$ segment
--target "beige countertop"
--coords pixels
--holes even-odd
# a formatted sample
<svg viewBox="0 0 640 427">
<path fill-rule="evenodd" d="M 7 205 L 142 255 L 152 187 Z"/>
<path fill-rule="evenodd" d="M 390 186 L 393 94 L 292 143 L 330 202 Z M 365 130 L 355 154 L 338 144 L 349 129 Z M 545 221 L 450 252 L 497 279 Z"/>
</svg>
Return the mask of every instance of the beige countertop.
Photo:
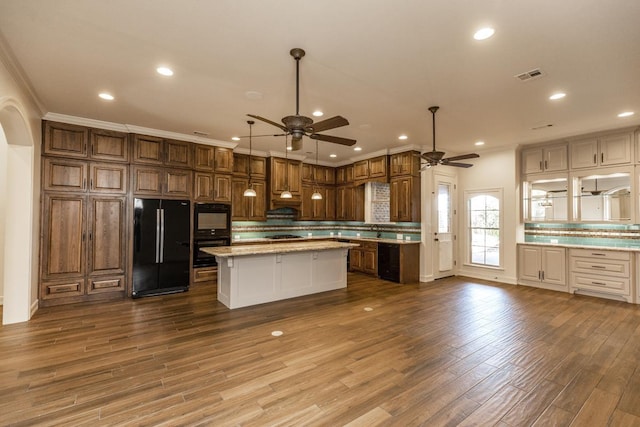
<svg viewBox="0 0 640 427">
<path fill-rule="evenodd" d="M 217 257 L 225 258 L 237 256 L 244 256 L 266 254 L 274 254 L 294 252 L 316 251 L 338 249 L 348 249 L 359 246 L 357 243 L 351 243 L 331 241 L 299 241 L 303 239 L 298 239 L 298 241 L 292 242 L 274 243 L 269 245 L 261 244 L 233 246 L 227 246 L 204 248 L 201 250 Z"/>
<path fill-rule="evenodd" d="M 577 249 L 594 250 L 607 250 L 612 251 L 635 252 L 640 252 L 640 248 L 627 247 L 613 246 L 600 246 L 586 245 L 570 244 L 556 243 L 534 242 L 521 242 L 517 244 L 520 245 L 535 246 L 560 247 Z"/>
<path fill-rule="evenodd" d="M 398 244 L 420 244 L 420 240 L 402 240 L 396 239 L 376 238 L 345 236 L 317 236 L 286 239 L 257 238 L 233 240 L 232 244 L 240 244 L 244 245 L 251 244 L 262 244 L 267 243 L 274 244 L 296 242 L 309 242 L 321 240 L 327 241 L 330 240 L 338 240 L 361 241 Z"/>
</svg>

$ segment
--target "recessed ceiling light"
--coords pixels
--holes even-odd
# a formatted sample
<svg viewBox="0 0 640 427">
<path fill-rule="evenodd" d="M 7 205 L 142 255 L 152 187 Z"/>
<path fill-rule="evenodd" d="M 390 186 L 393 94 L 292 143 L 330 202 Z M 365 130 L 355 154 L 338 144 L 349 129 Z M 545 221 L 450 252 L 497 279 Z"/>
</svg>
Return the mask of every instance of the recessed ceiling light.
<svg viewBox="0 0 640 427">
<path fill-rule="evenodd" d="M 236 136 L 235 136 L 231 138 L 233 141 L 240 141 L 240 138 Z"/>
<path fill-rule="evenodd" d="M 356 147 L 355 146 L 354 151 L 360 151 L 363 149 L 360 147 Z"/>
<path fill-rule="evenodd" d="M 166 67 L 159 67 L 156 69 L 157 73 L 158 73 L 164 76 L 171 76 L 174 74 L 172 70 Z"/>
<path fill-rule="evenodd" d="M 108 101 L 114 100 L 114 96 L 108 93 L 107 93 L 104 92 L 99 94 L 99 97 L 104 100 L 110 100 Z"/>
<path fill-rule="evenodd" d="M 323 116 L 324 113 L 322 111 L 318 110 L 315 111 L 311 114 L 316 117 L 320 117 Z"/>
<path fill-rule="evenodd" d="M 338 156 L 335 154 L 330 154 L 331 159 L 332 158 L 336 158 Z"/>
<path fill-rule="evenodd" d="M 567 95 L 566 94 L 562 92 L 559 92 L 555 93 L 550 96 L 549 97 L 550 100 L 558 100 L 563 98 Z"/>
<path fill-rule="evenodd" d="M 474 143 L 474 145 L 479 146 L 481 146 L 485 144 L 484 141 L 478 141 Z"/>
<path fill-rule="evenodd" d="M 400 140 L 407 140 L 408 138 L 408 136 L 403 134 L 404 135 L 401 135 L 397 138 Z"/>
<path fill-rule="evenodd" d="M 619 114 L 618 113 L 618 117 L 622 118 L 627 117 L 634 115 L 634 112 L 630 111 L 625 111 L 627 112 L 623 112 Z"/>
<path fill-rule="evenodd" d="M 479 30 L 473 35 L 474 39 L 479 41 L 487 39 L 494 35 L 495 31 L 493 28 L 487 27 Z"/>
</svg>

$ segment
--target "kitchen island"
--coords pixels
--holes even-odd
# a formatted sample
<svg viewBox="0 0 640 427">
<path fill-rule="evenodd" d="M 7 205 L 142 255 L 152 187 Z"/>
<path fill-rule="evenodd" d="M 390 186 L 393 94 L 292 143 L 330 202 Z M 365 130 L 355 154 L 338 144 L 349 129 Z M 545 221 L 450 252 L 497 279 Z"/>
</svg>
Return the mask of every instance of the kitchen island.
<svg viewBox="0 0 640 427">
<path fill-rule="evenodd" d="M 347 251 L 359 244 L 330 241 L 305 241 L 260 245 L 228 246 L 202 249 L 210 254 L 215 255 L 218 263 L 218 300 L 231 309 L 249 306 L 347 287 Z"/>
</svg>

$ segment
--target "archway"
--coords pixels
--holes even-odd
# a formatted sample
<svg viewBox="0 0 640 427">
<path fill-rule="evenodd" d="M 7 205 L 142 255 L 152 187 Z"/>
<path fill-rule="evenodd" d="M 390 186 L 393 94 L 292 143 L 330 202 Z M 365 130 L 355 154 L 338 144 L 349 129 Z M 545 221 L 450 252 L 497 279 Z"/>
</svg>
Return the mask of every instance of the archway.
<svg viewBox="0 0 640 427">
<path fill-rule="evenodd" d="M 3 324 L 27 321 L 31 316 L 31 301 L 36 288 L 34 273 L 34 259 L 32 247 L 37 248 L 35 236 L 34 206 L 34 140 L 24 115 L 18 103 L 11 99 L 0 99 L 0 146 L 0 170 L 3 175 L 0 181 L 0 244 L 3 248 L 0 253 L 4 258 L 0 262 L 1 272 L 0 279 L 3 292 Z"/>
</svg>

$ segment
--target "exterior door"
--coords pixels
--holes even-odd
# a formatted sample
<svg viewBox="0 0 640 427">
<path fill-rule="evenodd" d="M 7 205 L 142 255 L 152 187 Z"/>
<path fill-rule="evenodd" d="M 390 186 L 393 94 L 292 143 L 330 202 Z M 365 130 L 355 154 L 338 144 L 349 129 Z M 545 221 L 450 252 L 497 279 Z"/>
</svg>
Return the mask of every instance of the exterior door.
<svg viewBox="0 0 640 427">
<path fill-rule="evenodd" d="M 434 258 L 433 263 L 434 278 L 437 279 L 454 275 L 455 265 L 454 253 L 455 225 L 454 217 L 456 212 L 454 203 L 455 197 L 456 182 L 455 177 L 434 173 L 434 199 L 433 201 L 434 217 L 432 234 L 434 243 Z"/>
</svg>

